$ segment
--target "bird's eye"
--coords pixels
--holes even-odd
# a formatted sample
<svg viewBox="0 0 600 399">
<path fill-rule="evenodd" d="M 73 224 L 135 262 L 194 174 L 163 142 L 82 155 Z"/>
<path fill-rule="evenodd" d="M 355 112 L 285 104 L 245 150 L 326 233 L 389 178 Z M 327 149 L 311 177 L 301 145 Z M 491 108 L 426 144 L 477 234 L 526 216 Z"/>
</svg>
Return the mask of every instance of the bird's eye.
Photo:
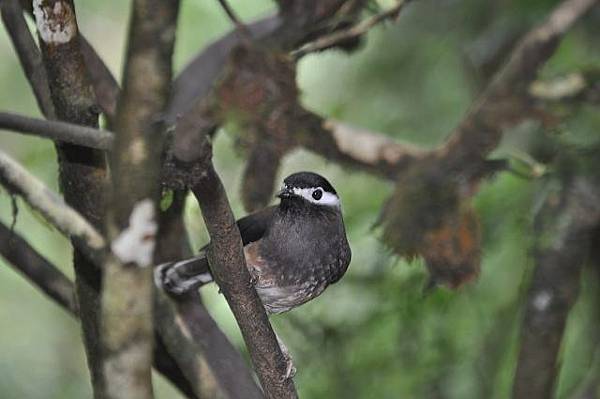
<svg viewBox="0 0 600 399">
<path fill-rule="evenodd" d="M 317 201 L 321 199 L 323 194 L 323 193 L 321 189 L 317 189 L 313 191 L 312 194 L 313 199 L 317 200 Z"/>
</svg>

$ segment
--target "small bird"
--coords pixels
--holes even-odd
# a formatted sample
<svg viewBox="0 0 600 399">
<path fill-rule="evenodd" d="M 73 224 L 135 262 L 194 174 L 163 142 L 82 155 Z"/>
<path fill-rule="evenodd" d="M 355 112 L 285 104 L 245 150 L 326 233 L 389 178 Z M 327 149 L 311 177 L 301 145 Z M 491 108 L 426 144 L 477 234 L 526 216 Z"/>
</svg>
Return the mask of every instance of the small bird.
<svg viewBox="0 0 600 399">
<path fill-rule="evenodd" d="M 351 250 L 347 240 L 339 197 L 333 187 L 324 177 L 312 172 L 297 172 L 285 178 L 283 187 L 277 195 L 280 199 L 280 203 L 244 217 L 237 221 L 243 244 L 247 267 L 258 294 L 268 314 L 286 312 L 317 297 L 331 284 L 335 283 L 345 274 L 351 259 Z M 203 248 L 199 255 L 187 260 L 159 265 L 155 270 L 155 279 L 158 286 L 174 294 L 182 294 L 213 281 L 205 251 Z M 293 366 L 284 344 L 279 340 L 288 361 L 288 378 Z"/>
<path fill-rule="evenodd" d="M 330 285 L 338 281 L 345 274 L 351 259 L 351 252 L 346 236 L 339 197 L 331 184 L 320 175 L 310 172 L 299 172 L 286 177 L 282 190 L 276 195 L 281 199 L 280 203 L 244 217 L 237 221 L 243 244 L 246 263 L 258 294 L 268 313 L 282 313 L 303 304 L 319 295 Z M 157 285 L 174 294 L 182 294 L 213 281 L 205 251 L 203 248 L 199 255 L 187 260 L 159 265 L 154 273 Z"/>
</svg>

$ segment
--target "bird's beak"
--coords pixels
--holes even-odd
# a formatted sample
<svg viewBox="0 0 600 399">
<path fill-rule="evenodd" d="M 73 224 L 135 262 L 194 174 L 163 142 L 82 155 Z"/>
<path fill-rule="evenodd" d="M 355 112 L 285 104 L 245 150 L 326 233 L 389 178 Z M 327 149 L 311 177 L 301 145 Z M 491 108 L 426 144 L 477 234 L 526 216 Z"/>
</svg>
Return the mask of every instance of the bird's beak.
<svg viewBox="0 0 600 399">
<path fill-rule="evenodd" d="M 277 197 L 282 198 L 280 199 L 288 198 L 292 197 L 294 194 L 293 190 L 291 188 L 285 187 L 278 192 Z"/>
</svg>

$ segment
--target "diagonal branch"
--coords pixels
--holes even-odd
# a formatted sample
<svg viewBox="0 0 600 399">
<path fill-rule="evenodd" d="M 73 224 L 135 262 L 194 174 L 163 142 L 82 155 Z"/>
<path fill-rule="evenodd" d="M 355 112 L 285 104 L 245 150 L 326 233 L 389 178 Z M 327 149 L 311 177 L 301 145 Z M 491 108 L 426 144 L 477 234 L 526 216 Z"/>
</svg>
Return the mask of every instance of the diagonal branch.
<svg viewBox="0 0 600 399">
<path fill-rule="evenodd" d="M 389 19 L 396 19 L 403 8 L 410 0 L 397 0 L 395 4 L 388 9 L 358 23 L 352 27 L 337 31 L 325 36 L 320 37 L 314 41 L 306 44 L 291 53 L 293 57 L 300 58 L 310 53 L 321 51 L 328 49 L 347 41 L 359 38 L 369 32 L 375 26 Z"/>
<path fill-rule="evenodd" d="M 82 34 L 79 34 L 79 40 L 80 50 L 93 85 L 96 98 L 98 105 L 107 117 L 110 125 L 114 119 L 114 115 L 116 110 L 116 104 L 120 89 L 116 80 L 106 65 L 96 52 L 92 46 Z M 10 0 L 4 3 L 21 4 L 21 14 L 20 18 L 24 22 L 22 14 L 23 10 L 33 17 L 33 10 L 32 1 L 28 0 Z M 36 97 L 39 101 L 40 97 L 36 91 Z M 51 116 L 44 111 L 44 115 Z M 36 47 L 34 41 L 32 46 Z"/>
<path fill-rule="evenodd" d="M 43 114 L 48 118 L 54 118 L 54 106 L 51 99 L 47 75 L 43 65 L 41 56 L 25 20 L 19 0 L 4 0 L 0 2 L 0 9 L 4 25 L 10 37 L 24 72 L 34 93 L 38 105 Z"/>
<path fill-rule="evenodd" d="M 209 140 L 203 129 L 196 129 L 192 127 L 175 133 L 175 140 L 169 162 L 174 164 L 180 175 L 179 179 L 192 190 L 200 206 L 204 221 L 211 239 L 208 251 L 209 264 L 212 274 L 224 295 L 237 321 L 266 398 L 296 398 L 297 394 L 292 379 L 286 379 L 286 363 L 263 306 L 252 284 L 245 262 L 240 235 L 223 186 L 212 164 L 211 158 L 212 154 Z M 182 143 L 194 143 L 194 145 L 182 145 Z"/>
<path fill-rule="evenodd" d="M 225 12 L 228 17 L 236 27 L 238 31 L 244 35 L 247 38 L 251 37 L 251 33 L 242 21 L 238 17 L 233 9 L 232 9 L 227 0 L 218 0 L 221 6 Z"/>
<path fill-rule="evenodd" d="M 0 182 L 9 191 L 20 196 L 33 208 L 41 213 L 44 218 L 66 236 L 71 238 L 80 244 L 80 248 L 93 259 L 100 258 L 105 245 L 104 239 L 86 219 L 64 202 L 62 198 L 50 190 L 38 179 L 32 175 L 19 164 L 5 153 L 0 150 Z"/>
<path fill-rule="evenodd" d="M 0 255 L 6 259 L 8 263 L 14 266 L 15 270 L 22 274 L 50 298 L 77 317 L 78 311 L 77 304 L 75 298 L 73 284 L 62 272 L 36 251 L 19 235 L 4 224 L 0 222 Z"/>
<path fill-rule="evenodd" d="M 178 388 L 189 399 L 208 399 L 216 396 L 210 395 L 200 395 L 207 392 L 195 388 L 202 386 L 215 386 L 215 380 L 211 380 L 211 372 L 219 377 L 219 391 L 217 397 L 222 397 L 220 388 L 232 394 L 226 398 L 244 399 L 248 398 L 259 399 L 263 397 L 254 383 L 238 352 L 232 346 L 205 309 L 201 305 L 197 296 L 187 301 L 174 303 L 163 297 L 157 308 L 159 315 L 155 328 L 160 331 L 165 340 L 159 340 L 155 350 L 154 367 Z M 16 270 L 22 274 L 34 285 L 71 314 L 77 317 L 77 306 L 74 293 L 75 289 L 73 284 L 57 267 L 50 263 L 25 241 L 19 234 L 0 223 L 0 253 Z M 181 373 L 179 364 L 185 365 L 184 373 Z M 211 370 L 202 367 L 208 362 Z M 230 382 L 234 380 L 238 380 L 234 385 Z"/>
<path fill-rule="evenodd" d="M 455 129 L 446 144 L 439 149 L 440 156 L 447 157 L 452 164 L 477 165 L 498 145 L 505 128 L 512 126 L 534 113 L 528 93 L 528 86 L 535 78 L 539 69 L 554 53 L 561 39 L 572 26 L 595 5 L 598 4 L 598 0 L 565 0 L 558 5 L 544 22 L 529 32 L 517 45 L 511 54 L 508 62 L 494 77 L 489 85 L 482 94 L 474 103 L 465 117 Z"/>
</svg>

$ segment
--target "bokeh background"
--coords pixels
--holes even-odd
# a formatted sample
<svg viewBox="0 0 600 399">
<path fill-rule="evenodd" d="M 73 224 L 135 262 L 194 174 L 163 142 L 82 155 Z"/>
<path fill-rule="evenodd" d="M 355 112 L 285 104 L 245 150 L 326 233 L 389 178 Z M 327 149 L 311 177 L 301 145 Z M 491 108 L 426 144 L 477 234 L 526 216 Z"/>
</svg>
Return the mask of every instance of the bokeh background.
<svg viewBox="0 0 600 399">
<path fill-rule="evenodd" d="M 291 351 L 298 369 L 296 384 L 302 398 L 508 398 L 517 357 L 520 306 L 531 270 L 531 224 L 537 182 L 505 172 L 483 185 L 475 201 L 483 229 L 483 262 L 480 280 L 456 292 L 440 289 L 423 296 L 427 275 L 421 261 L 409 263 L 394 258 L 378 241 L 378 230 L 373 227 L 384 199 L 390 194 L 390 185 L 369 175 L 343 169 L 301 150 L 287 158 L 280 175 L 309 168 L 327 176 L 341 195 L 353 256 L 348 275 L 320 298 L 288 314 L 272 317 L 275 327 Z M 350 55 L 334 51 L 306 57 L 298 64 L 303 103 L 318 113 L 389 134 L 395 138 L 425 146 L 439 144 L 462 117 L 481 85 L 482 74 L 472 64 L 494 48 L 494 36 L 521 31 L 540 21 L 558 1 L 550 0 L 507 1 L 447 0 L 420 0 L 405 8 L 398 23 L 375 27 L 360 48 Z M 78 324 L 0 260 L 0 399 L 87 398 L 91 393 Z M 569 398 L 592 371 L 597 371 L 598 284 L 585 272 L 581 296 L 571 315 L 562 352 L 558 398 Z M 120 72 L 130 2 L 76 0 L 80 28 L 117 76 Z M 183 0 L 174 61 L 178 71 L 198 50 L 231 28 L 217 1 Z M 72 277 L 69 243 L 18 199 L 16 218 L 8 193 L 0 190 L 0 219 L 7 224 L 16 219 L 15 229 L 27 237 L 33 246 Z M 600 64 L 598 11 L 570 32 L 542 73 L 546 78 Z M 5 32 L 0 30 L 0 110 L 40 116 Z M 0 147 L 12 154 L 52 188 L 57 191 L 57 167 L 53 145 L 48 141 L 1 131 Z M 216 139 L 215 161 L 238 217 L 244 215 L 238 196 L 244 156 L 234 149 L 235 133 L 224 131 Z M 600 138 L 600 112 L 589 105 L 571 107 L 560 131 L 571 140 L 584 142 Z M 231 339 L 242 349 L 241 339 L 226 303 L 213 286 L 202 290 L 211 311 Z M 519 157 L 521 139 L 541 128 L 533 122 L 509 132 L 495 157 Z M 229 2 L 243 19 L 249 21 L 275 9 L 269 0 L 233 0 Z M 208 241 L 197 207 L 190 201 L 187 217 L 195 249 Z M 156 375 L 156 398 L 178 398 L 178 393 Z"/>
</svg>

